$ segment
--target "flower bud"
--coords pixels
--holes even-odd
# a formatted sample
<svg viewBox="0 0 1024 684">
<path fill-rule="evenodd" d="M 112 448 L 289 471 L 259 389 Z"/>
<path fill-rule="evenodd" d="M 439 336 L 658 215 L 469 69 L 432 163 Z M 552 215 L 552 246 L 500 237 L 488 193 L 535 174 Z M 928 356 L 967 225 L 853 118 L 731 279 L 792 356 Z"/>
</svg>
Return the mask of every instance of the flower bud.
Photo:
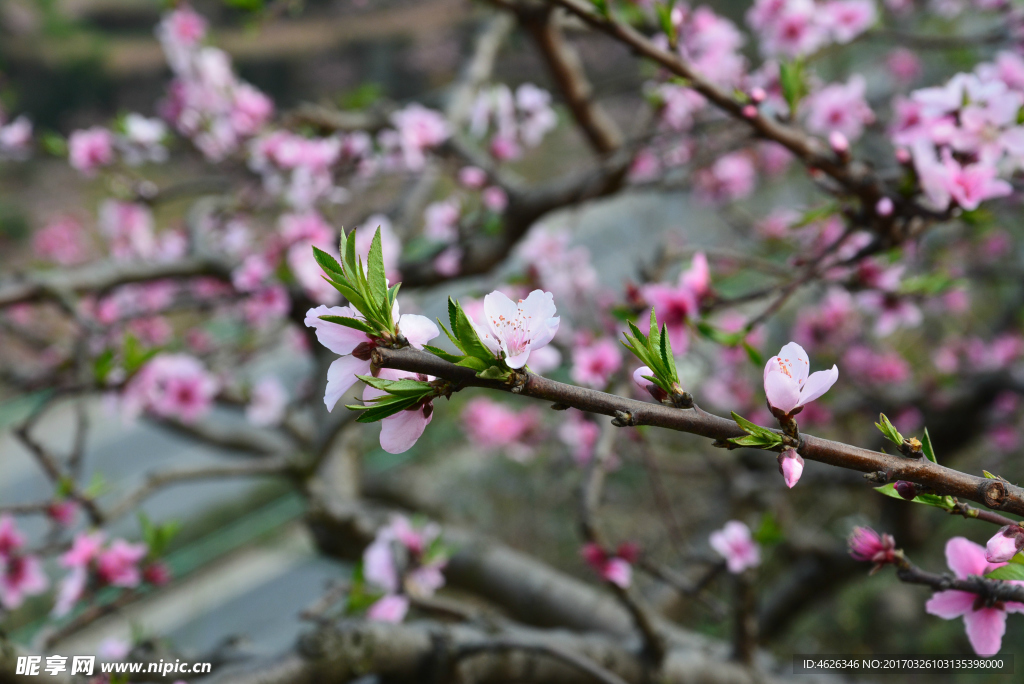
<svg viewBox="0 0 1024 684">
<path fill-rule="evenodd" d="M 755 87 L 750 90 L 749 97 L 755 104 L 759 104 L 766 99 L 767 95 L 766 91 L 761 87 Z"/>
<path fill-rule="evenodd" d="M 913 500 L 917 495 L 917 487 L 915 483 L 907 481 L 899 480 L 894 483 L 894 487 L 897 493 L 903 498 L 907 500 Z"/>
<path fill-rule="evenodd" d="M 863 527 L 855 527 L 848 539 L 849 553 L 854 560 L 875 563 L 872 574 L 885 564 L 896 562 L 895 539 L 889 534 L 880 534 L 871 528 Z"/>
<path fill-rule="evenodd" d="M 1024 530 L 1018 524 L 1003 526 L 988 542 L 986 546 L 986 560 L 991 563 L 1000 563 L 1007 562 L 1024 548 Z"/>
<path fill-rule="evenodd" d="M 895 156 L 897 160 L 900 164 L 906 165 L 911 163 L 912 159 L 911 153 L 905 148 L 897 148 L 895 152 Z"/>
<path fill-rule="evenodd" d="M 834 152 L 841 157 L 848 155 L 850 147 L 847 137 L 842 133 L 838 131 L 832 131 L 829 136 L 829 143 Z"/>
<path fill-rule="evenodd" d="M 756 117 L 758 113 L 757 106 L 750 104 L 743 106 L 741 113 L 745 118 L 752 119 Z"/>
<path fill-rule="evenodd" d="M 892 201 L 889 197 L 881 197 L 876 204 L 875 210 L 878 215 L 885 217 L 891 216 L 894 210 L 894 205 Z"/>
<path fill-rule="evenodd" d="M 778 455 L 779 472 L 783 475 L 786 484 L 788 488 L 792 488 L 799 480 L 802 474 L 804 467 L 804 459 L 794 449 L 790 448 L 785 450 Z"/>
</svg>

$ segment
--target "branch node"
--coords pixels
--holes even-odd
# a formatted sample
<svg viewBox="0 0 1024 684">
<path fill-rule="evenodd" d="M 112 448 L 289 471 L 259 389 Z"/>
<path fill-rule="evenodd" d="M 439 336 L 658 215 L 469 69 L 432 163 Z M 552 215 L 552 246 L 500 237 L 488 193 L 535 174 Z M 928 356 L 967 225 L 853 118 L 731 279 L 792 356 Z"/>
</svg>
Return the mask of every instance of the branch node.
<svg viewBox="0 0 1024 684">
<path fill-rule="evenodd" d="M 620 410 L 616 410 L 611 423 L 617 427 L 624 427 L 637 425 L 636 419 L 631 412 Z"/>
</svg>

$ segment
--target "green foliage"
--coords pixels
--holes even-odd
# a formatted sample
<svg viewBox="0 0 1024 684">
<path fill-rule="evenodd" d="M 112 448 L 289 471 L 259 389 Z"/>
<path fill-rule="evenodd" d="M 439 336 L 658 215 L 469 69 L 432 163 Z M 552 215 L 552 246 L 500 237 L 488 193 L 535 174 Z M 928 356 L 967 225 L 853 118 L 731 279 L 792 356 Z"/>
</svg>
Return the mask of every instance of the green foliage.
<svg viewBox="0 0 1024 684">
<path fill-rule="evenodd" d="M 339 96 L 338 101 L 342 108 L 348 110 L 360 110 L 368 108 L 380 100 L 383 95 L 383 86 L 375 82 L 368 82 L 361 84 L 355 88 L 348 91 Z"/>
<path fill-rule="evenodd" d="M 771 512 L 766 512 L 762 517 L 758 526 L 753 535 L 754 540 L 763 546 L 771 546 L 779 544 L 785 539 L 785 535 L 780 525 Z"/>
<path fill-rule="evenodd" d="M 732 438 L 728 441 L 738 446 L 742 446 L 766 449 L 771 449 L 780 446 L 783 442 L 783 437 L 774 431 L 757 425 L 746 419 L 732 411 L 732 417 L 737 424 L 747 435 L 743 437 L 736 438 Z"/>
<path fill-rule="evenodd" d="M 650 325 L 649 332 L 646 336 L 633 322 L 627 321 L 630 331 L 623 334 L 626 340 L 621 343 L 646 366 L 652 370 L 653 376 L 642 376 L 670 395 L 678 393 L 680 385 L 675 361 L 667 331 L 663 325 L 659 332 L 655 311 L 652 306 L 650 317 Z"/>
<path fill-rule="evenodd" d="M 884 414 L 880 414 L 880 422 L 874 424 L 882 433 L 886 438 L 898 446 L 902 446 L 904 439 L 900 432 L 896 429 Z"/>
<path fill-rule="evenodd" d="M 923 504 L 939 508 L 947 511 L 951 511 L 955 509 L 955 502 L 952 496 L 944 496 L 932 494 L 919 494 L 910 502 Z M 902 500 L 906 500 L 896 491 L 892 482 L 874 489 L 884 495 Z"/>
<path fill-rule="evenodd" d="M 347 235 L 342 231 L 339 248 L 341 263 L 327 252 L 313 247 L 314 256 L 324 273 L 325 279 L 335 287 L 362 316 L 363 320 L 348 317 L 322 316 L 322 320 L 349 327 L 375 336 L 396 333 L 392 312 L 399 285 L 388 288 L 384 266 L 380 231 L 378 227 L 371 244 L 365 268 L 361 258 L 356 255 L 355 244 L 356 231 Z"/>
<path fill-rule="evenodd" d="M 929 460 L 937 464 L 937 459 L 934 450 L 933 444 L 928 431 L 926 427 L 923 432 L 922 447 L 922 451 Z"/>
<path fill-rule="evenodd" d="M 438 318 L 440 327 L 455 347 L 460 351 L 461 355 L 452 354 L 432 346 L 426 346 L 425 349 L 439 357 L 460 366 L 473 369 L 480 378 L 494 380 L 507 380 L 512 371 L 485 346 L 473 324 L 456 299 L 448 298 L 448 327 Z"/>
<path fill-rule="evenodd" d="M 789 108 L 791 117 L 795 117 L 799 103 L 807 93 L 806 79 L 803 61 L 798 59 L 792 62 L 784 62 L 780 64 L 780 84 L 784 98 Z"/>
<path fill-rule="evenodd" d="M 154 524 L 145 513 L 140 512 L 138 516 L 143 535 L 143 540 L 148 548 L 148 557 L 152 559 L 159 558 L 165 554 L 172 539 L 176 536 L 180 529 L 180 524 L 176 521 L 170 521 L 160 524 Z"/>
<path fill-rule="evenodd" d="M 372 387 L 385 393 L 380 396 L 366 400 L 360 405 L 348 405 L 347 408 L 361 412 L 357 418 L 357 422 L 366 423 L 376 422 L 405 410 L 410 409 L 437 395 L 435 387 L 427 382 L 409 379 L 391 380 L 369 376 L 356 376 L 361 380 Z"/>
<path fill-rule="evenodd" d="M 1017 553 L 1009 563 L 986 574 L 985 577 L 990 579 L 1007 580 L 1015 580 L 1019 581 L 1024 580 L 1024 557 Z"/>
</svg>

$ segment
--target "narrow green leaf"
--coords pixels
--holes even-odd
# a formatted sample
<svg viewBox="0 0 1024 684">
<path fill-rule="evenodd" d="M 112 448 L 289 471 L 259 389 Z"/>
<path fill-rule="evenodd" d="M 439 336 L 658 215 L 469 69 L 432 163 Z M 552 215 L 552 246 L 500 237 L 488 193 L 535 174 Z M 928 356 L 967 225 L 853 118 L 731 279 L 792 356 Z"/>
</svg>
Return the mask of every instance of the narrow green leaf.
<svg viewBox="0 0 1024 684">
<path fill-rule="evenodd" d="M 954 508 L 952 497 L 929 494 L 922 494 L 909 501 L 916 503 L 923 504 L 943 509 L 948 511 Z M 890 483 L 873 489 L 878 492 L 886 496 L 906 501 L 895 489 L 894 483 Z"/>
<path fill-rule="evenodd" d="M 495 361 L 495 355 L 484 345 L 474 327 L 460 305 L 456 301 L 456 327 L 454 331 L 458 338 L 465 353 L 472 356 L 491 362 Z"/>
<path fill-rule="evenodd" d="M 323 315 L 318 318 L 325 321 L 354 329 L 368 334 L 372 334 L 376 332 L 363 320 L 347 317 L 332 315 Z"/>
<path fill-rule="evenodd" d="M 441 329 L 456 348 L 463 352 L 464 355 L 466 353 L 461 343 L 458 339 L 438 318 L 437 321 Z"/>
<path fill-rule="evenodd" d="M 356 252 L 356 228 L 349 233 L 343 252 L 338 252 L 343 255 L 346 266 L 346 274 L 350 279 L 354 277 L 354 273 L 362 270 L 358 268 Z"/>
<path fill-rule="evenodd" d="M 325 272 L 343 279 L 344 277 L 341 267 L 332 255 L 314 246 L 312 248 L 317 262 Z"/>
<path fill-rule="evenodd" d="M 453 331 L 457 329 L 457 303 L 453 298 L 449 297 L 448 300 L 448 307 L 449 321 L 451 328 Z"/>
<path fill-rule="evenodd" d="M 922 451 L 929 460 L 937 464 L 937 459 L 934 450 L 933 444 L 928 431 L 927 427 L 925 427 L 923 432 Z"/>
<path fill-rule="evenodd" d="M 425 350 L 446 361 L 453 363 L 457 363 L 464 358 L 463 356 L 452 354 L 440 348 L 429 345 L 424 345 Z"/>
<path fill-rule="evenodd" d="M 467 367 L 479 372 L 487 369 L 490 365 L 489 361 L 473 356 L 465 356 L 455 364 L 463 367 Z"/>
<path fill-rule="evenodd" d="M 758 425 L 746 419 L 732 411 L 732 417 L 739 427 L 749 434 L 760 436 L 764 438 L 771 438 L 781 442 L 781 438 L 776 432 Z"/>
<path fill-rule="evenodd" d="M 497 366 L 493 365 L 477 373 L 478 378 L 490 380 L 499 380 L 503 381 L 508 379 L 511 374 L 511 371 L 503 369 Z"/>
<path fill-rule="evenodd" d="M 388 302 L 388 291 L 383 256 L 380 227 L 379 226 L 374 235 L 367 258 L 367 276 L 370 296 L 383 314 L 391 311 Z"/>
<path fill-rule="evenodd" d="M 742 437 L 728 439 L 732 443 L 741 446 L 764 448 L 773 448 L 782 442 L 781 436 L 773 435 L 770 437 L 759 435 L 749 434 Z"/>
</svg>

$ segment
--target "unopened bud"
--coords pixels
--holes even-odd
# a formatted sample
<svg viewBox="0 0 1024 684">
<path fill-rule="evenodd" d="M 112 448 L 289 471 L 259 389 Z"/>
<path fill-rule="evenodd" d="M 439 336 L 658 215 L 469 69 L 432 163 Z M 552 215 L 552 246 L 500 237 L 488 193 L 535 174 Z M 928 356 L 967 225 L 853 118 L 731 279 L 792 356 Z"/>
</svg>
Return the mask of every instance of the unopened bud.
<svg viewBox="0 0 1024 684">
<path fill-rule="evenodd" d="M 790 448 L 785 450 L 778 455 L 779 472 L 783 475 L 785 482 L 788 488 L 792 488 L 799 480 L 802 474 L 804 467 L 804 460 L 795 450 Z"/>
<path fill-rule="evenodd" d="M 749 94 L 750 98 L 755 104 L 759 104 L 765 100 L 767 96 L 766 92 L 763 88 L 759 87 L 755 87 L 751 89 Z"/>
<path fill-rule="evenodd" d="M 757 107 L 752 104 L 748 104 L 742 108 L 742 115 L 748 119 L 752 119 L 756 117 L 758 113 Z"/>
<path fill-rule="evenodd" d="M 911 153 L 905 148 L 897 148 L 895 152 L 895 156 L 897 160 L 900 164 L 906 165 L 911 163 L 912 159 Z"/>
<path fill-rule="evenodd" d="M 829 143 L 834 152 L 842 158 L 845 158 L 849 153 L 850 146 L 847 137 L 842 133 L 838 131 L 832 131 L 829 136 Z"/>
<path fill-rule="evenodd" d="M 913 500 L 917 495 L 917 485 L 912 482 L 899 480 L 894 483 L 894 488 L 899 495 L 906 500 Z"/>
<path fill-rule="evenodd" d="M 875 210 L 878 215 L 885 217 L 891 216 L 894 210 L 894 205 L 891 199 L 887 197 L 881 197 L 876 204 Z"/>
<path fill-rule="evenodd" d="M 988 542 L 986 546 L 986 560 L 991 563 L 1001 563 L 1010 561 L 1024 546 L 1024 530 L 1018 524 L 1003 526 Z"/>
</svg>

